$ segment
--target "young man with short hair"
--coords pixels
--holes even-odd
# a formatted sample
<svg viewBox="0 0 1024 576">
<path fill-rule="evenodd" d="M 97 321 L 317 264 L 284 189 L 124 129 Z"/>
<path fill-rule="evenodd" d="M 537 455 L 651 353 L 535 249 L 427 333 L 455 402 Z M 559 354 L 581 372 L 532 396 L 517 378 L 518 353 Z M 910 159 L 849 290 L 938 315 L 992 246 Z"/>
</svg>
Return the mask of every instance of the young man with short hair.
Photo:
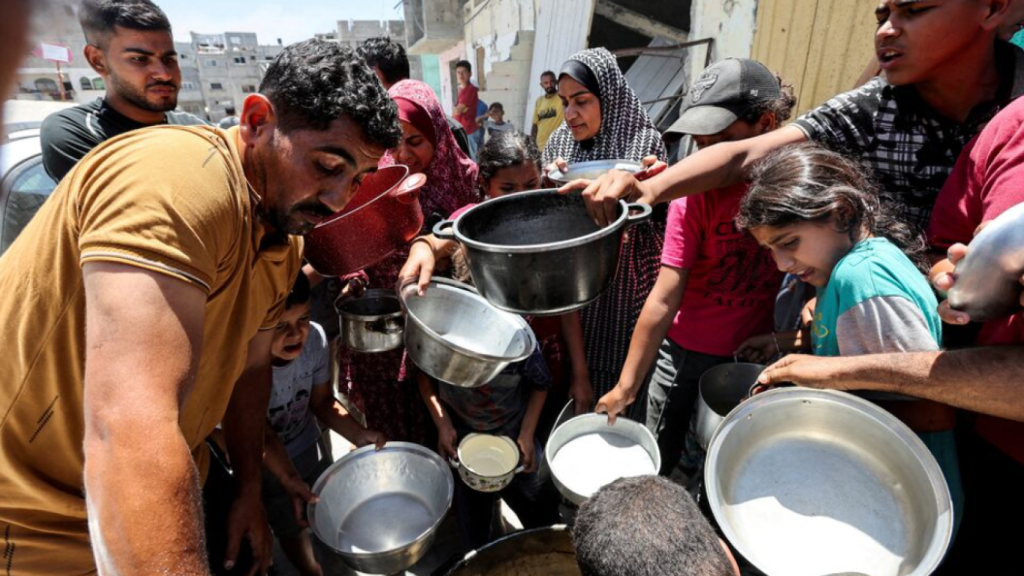
<svg viewBox="0 0 1024 576">
<path fill-rule="evenodd" d="M 404 47 L 387 36 L 370 38 L 363 42 L 358 49 L 359 54 L 373 70 L 385 88 L 389 89 L 398 82 L 410 78 L 410 64 Z M 446 119 L 460 149 L 469 157 L 471 150 L 467 135 L 461 124 L 448 115 Z"/>
<path fill-rule="evenodd" d="M 472 141 L 478 128 L 476 122 L 479 99 L 478 94 L 478 88 L 471 82 L 472 65 L 466 60 L 460 60 L 456 66 L 456 73 L 459 89 L 453 116 L 462 126 Z"/>
<path fill-rule="evenodd" d="M 535 139 L 538 149 L 542 152 L 551 134 L 563 121 L 563 109 L 561 101 L 557 93 L 557 77 L 553 71 L 548 70 L 542 73 L 540 84 L 544 92 L 535 102 L 534 113 L 531 132 L 531 136 Z"/>
<path fill-rule="evenodd" d="M 628 197 L 659 203 L 739 182 L 751 165 L 777 147 L 811 140 L 859 159 L 880 184 L 888 210 L 898 210 L 902 220 L 922 230 L 927 223 L 933 203 L 963 148 L 999 110 L 1024 93 L 1024 50 L 997 39 L 1008 18 L 1011 0 L 880 0 L 875 10 L 879 25 L 875 36 L 876 54 L 885 73 L 857 89 L 838 96 L 796 120 L 792 125 L 754 139 L 715 146 L 694 154 L 644 183 L 619 172 L 610 173 L 590 185 L 584 192 L 591 213 L 602 225 L 617 213 L 613 200 Z"/>
<path fill-rule="evenodd" d="M 572 536 L 577 562 L 583 576 L 680 576 L 739 576 L 739 569 L 729 549 L 720 539 L 685 489 L 665 478 L 653 475 L 621 479 L 605 486 L 580 506 L 572 531 Z"/>
<path fill-rule="evenodd" d="M 44 120 L 41 130 L 42 161 L 48 174 L 56 180 L 61 180 L 77 162 L 103 141 L 132 130 L 160 124 L 185 125 L 199 125 L 207 123 L 188 113 L 174 112 L 181 83 L 181 75 L 169 20 L 160 8 L 149 0 L 86 0 L 80 5 L 79 18 L 88 43 L 83 54 L 91 66 L 103 79 L 106 91 L 103 98 L 55 113 Z"/>
<path fill-rule="evenodd" d="M 344 207 L 364 177 L 375 171 L 385 150 L 397 145 L 401 136 L 396 106 L 355 53 L 334 43 L 312 40 L 288 47 L 270 66 L 257 93 L 246 97 L 238 129 L 168 126 L 136 131 L 102 144 L 70 172 L 0 261 L 0 341 L 8 344 L 0 370 L 0 524 L 7 545 L 6 570 L 12 574 L 209 574 L 199 486 L 212 466 L 205 440 L 220 422 L 230 459 L 233 501 L 226 515 L 226 552 L 216 568 L 240 568 L 239 545 L 247 543 L 262 574 L 270 567 L 271 542 L 260 496 L 264 430 L 272 378 L 271 345 L 289 290 L 301 266 L 302 238 L 323 219 Z"/>
</svg>

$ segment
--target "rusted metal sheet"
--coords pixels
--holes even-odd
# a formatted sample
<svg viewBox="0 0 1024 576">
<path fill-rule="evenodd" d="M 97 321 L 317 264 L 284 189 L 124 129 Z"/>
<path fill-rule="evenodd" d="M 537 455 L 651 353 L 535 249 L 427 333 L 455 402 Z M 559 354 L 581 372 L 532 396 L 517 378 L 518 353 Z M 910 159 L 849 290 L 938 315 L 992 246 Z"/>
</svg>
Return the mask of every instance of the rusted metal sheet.
<svg viewBox="0 0 1024 576">
<path fill-rule="evenodd" d="M 850 90 L 873 57 L 873 39 L 876 28 L 876 21 L 873 11 L 876 3 L 866 0 L 759 0 L 752 57 L 764 63 L 796 88 L 798 97 L 798 114 L 815 107 L 835 95 Z"/>
</svg>

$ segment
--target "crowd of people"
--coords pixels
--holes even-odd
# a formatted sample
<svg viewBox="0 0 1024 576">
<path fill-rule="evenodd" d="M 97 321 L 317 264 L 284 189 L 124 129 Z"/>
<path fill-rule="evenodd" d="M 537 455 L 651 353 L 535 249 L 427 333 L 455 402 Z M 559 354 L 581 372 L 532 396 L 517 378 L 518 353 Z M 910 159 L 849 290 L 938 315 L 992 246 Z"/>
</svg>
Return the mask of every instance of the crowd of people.
<svg viewBox="0 0 1024 576">
<path fill-rule="evenodd" d="M 322 575 L 303 513 L 314 482 L 332 461 L 323 431 L 330 429 L 358 447 L 412 441 L 454 458 L 460 441 L 473 432 L 509 436 L 519 447 L 524 470 L 501 493 L 480 493 L 456 481 L 455 513 L 464 547 L 476 549 L 500 535 L 496 501 L 505 500 L 526 528 L 557 523 L 559 495 L 540 469 L 545 436 L 561 406 L 640 421 L 656 436 L 663 465 L 657 477 L 621 480 L 604 488 L 579 509 L 572 532 L 580 568 L 588 576 L 740 574 L 735 558 L 686 490 L 667 479 L 677 469 L 699 475 L 703 453 L 689 438 L 701 374 L 738 359 L 767 365 L 759 382 L 852 391 L 893 413 L 920 437 L 939 463 L 954 502 L 955 538 L 940 574 L 1011 573 L 1008 551 L 1021 535 L 1002 520 L 1024 512 L 1024 401 L 1018 391 L 1024 360 L 1024 311 L 979 325 L 944 301 L 975 231 L 1024 199 L 1016 178 L 1024 178 L 1024 51 L 1005 41 L 1024 21 L 1024 0 L 879 1 L 875 77 L 788 123 L 796 106 L 793 85 L 755 60 L 725 57 L 694 80 L 670 129 L 658 132 L 609 50 L 584 49 L 542 76 L 529 134 L 506 121 L 501 103 L 482 104 L 467 60 L 456 64 L 459 92 L 450 117 L 428 84 L 412 79 L 404 48 L 389 38 L 370 38 L 355 51 L 317 39 L 288 46 L 269 67 L 258 91 L 218 127 L 174 109 L 181 80 L 169 20 L 151 0 L 84 0 L 80 12 L 88 63 L 104 78 L 105 97 L 47 117 L 41 131 L 44 167 L 60 185 L 0 262 L 0 338 L 9 348 L 0 368 L 0 520 L 8 574 L 266 573 L 274 537 L 300 574 Z M 433 225 L 496 197 L 550 186 L 546 174 L 578 162 L 613 159 L 664 169 L 667 141 L 688 137 L 698 150 L 649 180 L 616 171 L 559 190 L 582 195 L 599 225 L 616 217 L 620 198 L 655 205 L 654 218 L 629 230 L 611 288 L 580 312 L 529 320 L 539 343 L 533 354 L 479 389 L 439 383 L 418 370 L 403 349 L 369 355 L 339 346 L 335 300 L 408 280 L 426 291 L 434 274 L 473 283 L 459 244 L 430 235 Z M 302 261 L 302 236 L 346 204 L 367 174 L 395 163 L 427 176 L 418 198 L 426 221 L 416 239 L 368 269 L 340 278 L 324 278 Z M 1 0 L 7 26 L 27 26 L 27 0 Z"/>
</svg>

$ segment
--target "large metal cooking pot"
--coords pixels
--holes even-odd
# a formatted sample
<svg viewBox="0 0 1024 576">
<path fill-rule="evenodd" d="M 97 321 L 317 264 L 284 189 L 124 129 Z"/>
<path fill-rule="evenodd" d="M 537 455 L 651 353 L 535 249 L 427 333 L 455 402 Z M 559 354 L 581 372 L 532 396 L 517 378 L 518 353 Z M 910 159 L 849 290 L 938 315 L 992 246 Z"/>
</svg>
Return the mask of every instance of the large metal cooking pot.
<svg viewBox="0 0 1024 576">
<path fill-rule="evenodd" d="M 949 491 L 937 462 L 916 434 L 892 415 L 874 404 L 844 392 L 792 388 L 771 391 L 751 398 L 728 415 L 711 442 L 705 466 L 705 482 L 709 504 L 726 538 L 746 559 L 770 576 L 819 576 L 830 574 L 926 576 L 938 567 L 949 545 L 953 526 L 953 510 Z"/>
<path fill-rule="evenodd" d="M 698 439 L 702 448 L 707 449 L 712 437 L 725 416 L 750 395 L 750 391 L 757 383 L 758 376 L 766 369 L 764 365 L 748 363 L 731 363 L 716 366 L 703 373 L 699 381 L 699 394 L 697 404 L 697 419 L 696 430 Z"/>
<path fill-rule="evenodd" d="M 453 221 L 444 221 L 434 226 L 434 234 L 440 238 L 457 240 L 463 247 L 474 283 L 481 295 L 498 308 L 519 314 L 560 314 L 581 308 L 593 301 L 611 284 L 618 267 L 623 236 L 627 228 L 650 219 L 652 211 L 649 205 L 620 202 L 617 220 L 601 229 L 587 213 L 582 196 L 577 193 L 562 195 L 553 189 L 514 194 L 490 200 L 472 208 Z"/>
<path fill-rule="evenodd" d="M 451 567 L 445 566 L 434 573 L 435 576 L 580 576 L 581 572 L 576 561 L 574 549 L 569 529 L 563 524 L 549 527 L 520 531 L 497 540 L 479 549 L 470 552 Z"/>
<path fill-rule="evenodd" d="M 561 494 L 573 504 L 580 505 L 596 492 L 599 488 L 620 478 L 657 473 L 661 465 L 661 457 L 655 438 L 645 426 L 626 418 L 618 418 L 614 425 L 609 425 L 607 415 L 591 413 L 574 417 L 555 428 L 548 440 L 545 451 L 545 460 L 555 484 Z M 558 454 L 568 446 L 579 452 L 586 453 L 593 457 L 584 462 L 578 459 L 564 460 Z M 650 460 L 648 468 L 646 461 L 641 464 L 635 458 L 638 452 L 644 453 Z"/>
<path fill-rule="evenodd" d="M 360 297 L 339 299 L 336 303 L 336 310 L 339 316 L 342 343 L 347 349 L 367 353 L 375 353 L 393 350 L 402 346 L 404 331 L 404 317 L 399 300 L 393 291 L 380 289 L 368 289 Z"/>
<path fill-rule="evenodd" d="M 318 224 L 306 238 L 304 256 L 318 273 L 327 276 L 341 276 L 367 268 L 409 243 L 421 230 L 424 219 L 418 199 L 418 191 L 427 182 L 423 174 L 408 175 L 409 170 L 406 166 L 395 165 L 380 169 L 364 178 L 357 192 L 342 211 Z"/>
<path fill-rule="evenodd" d="M 319 499 L 319 503 L 308 505 L 308 517 L 312 532 L 348 565 L 357 571 L 374 574 L 391 574 L 402 571 L 416 563 L 430 548 L 437 529 L 447 513 L 453 497 L 454 481 L 448 465 L 434 452 L 415 444 L 402 442 L 388 442 L 383 450 L 377 451 L 371 445 L 351 452 L 330 466 L 316 482 L 312 491 Z"/>
<path fill-rule="evenodd" d="M 492 380 L 511 363 L 524 360 L 532 354 L 537 345 L 534 333 L 522 317 L 499 310 L 482 298 L 472 286 L 435 276 L 423 296 L 418 295 L 416 282 L 408 281 L 399 287 L 399 296 L 407 315 L 405 330 L 405 346 L 410 357 L 421 370 L 435 379 L 457 386 L 470 388 L 484 385 Z"/>
<path fill-rule="evenodd" d="M 956 269 L 956 283 L 947 295 L 951 308 L 968 313 L 973 321 L 983 322 L 1012 315 L 1022 309 L 1019 299 L 1022 289 L 1020 279 L 1024 272 L 1024 204 L 1020 204 L 1003 213 L 982 230 L 969 245 L 970 251 Z"/>
</svg>

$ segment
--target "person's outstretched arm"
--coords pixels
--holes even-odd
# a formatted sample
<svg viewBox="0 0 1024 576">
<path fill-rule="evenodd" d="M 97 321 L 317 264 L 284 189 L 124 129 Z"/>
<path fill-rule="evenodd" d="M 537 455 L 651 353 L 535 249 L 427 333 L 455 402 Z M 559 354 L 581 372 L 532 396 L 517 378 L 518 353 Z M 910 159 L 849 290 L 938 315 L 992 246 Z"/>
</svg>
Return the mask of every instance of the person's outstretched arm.
<svg viewBox="0 0 1024 576">
<path fill-rule="evenodd" d="M 99 574 L 208 575 L 198 471 L 179 425 L 179 414 L 195 382 L 201 350 L 206 297 L 201 289 L 175 278 L 129 265 L 93 261 L 83 265 L 86 311 L 84 409 L 84 476 L 89 529 Z"/>
<path fill-rule="evenodd" d="M 896 393 L 926 399 L 972 411 L 1024 422 L 1024 346 L 992 346 L 941 352 L 898 353 L 828 358 L 798 355 L 788 356 L 765 370 L 760 381 L 768 385 L 789 382 L 812 388 L 846 390 L 871 390 Z"/>
<path fill-rule="evenodd" d="M 618 217 L 618 200 L 637 201 L 652 204 L 660 203 L 718 188 L 723 188 L 741 181 L 751 166 L 776 148 L 807 141 L 808 137 L 803 130 L 794 126 L 788 126 L 757 137 L 735 142 L 725 142 L 705 148 L 687 157 L 658 175 L 642 182 L 637 181 L 632 175 L 621 171 L 611 171 L 594 181 L 579 180 L 570 183 L 559 189 L 564 193 L 581 189 L 590 214 L 602 227 Z"/>
</svg>

